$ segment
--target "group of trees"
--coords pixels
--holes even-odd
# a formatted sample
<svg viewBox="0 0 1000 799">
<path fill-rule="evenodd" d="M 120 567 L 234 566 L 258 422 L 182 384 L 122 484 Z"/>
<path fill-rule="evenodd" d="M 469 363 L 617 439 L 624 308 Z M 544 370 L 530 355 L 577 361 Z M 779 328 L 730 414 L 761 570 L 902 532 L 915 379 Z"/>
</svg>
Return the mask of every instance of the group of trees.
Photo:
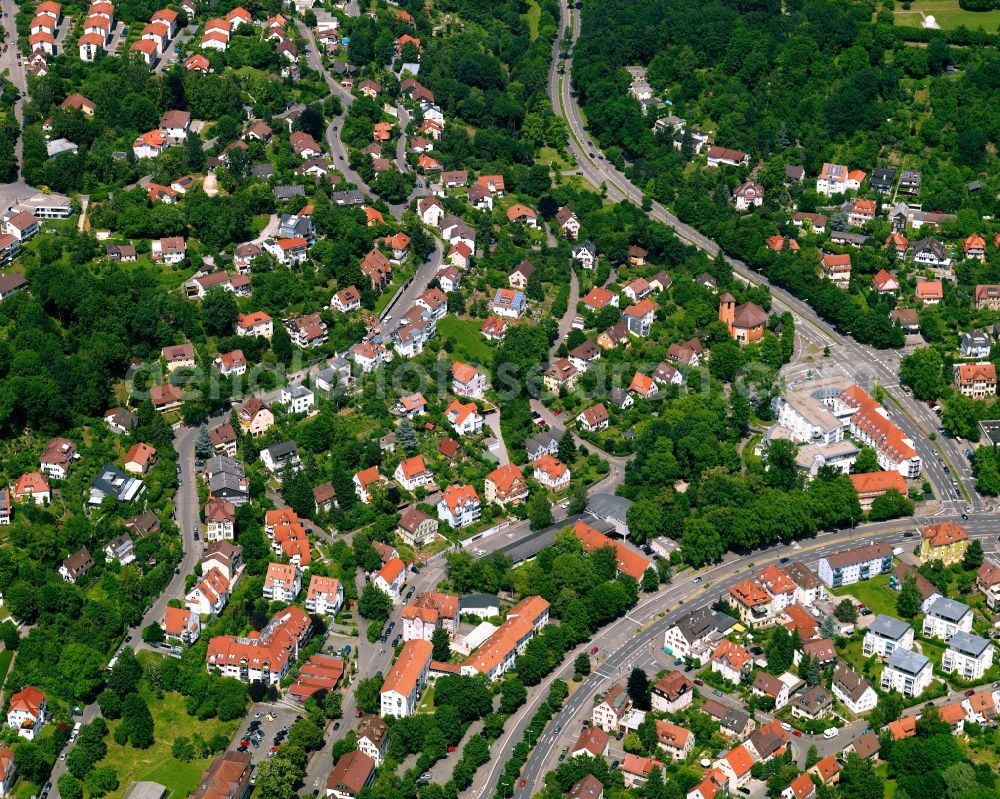
<svg viewBox="0 0 1000 799">
<path fill-rule="evenodd" d="M 857 495 L 849 479 L 825 468 L 805 487 L 795 461 L 794 445 L 779 440 L 769 443 L 763 467 L 749 467 L 744 474 L 736 446 L 740 437 L 733 423 L 733 404 L 720 395 L 679 398 L 638 434 L 635 441 L 636 458 L 628 465 L 622 493 L 634 501 L 629 520 L 645 536 L 656 536 L 663 530 L 680 530 L 681 556 L 694 566 L 718 560 L 728 548 L 744 551 L 811 536 L 819 530 L 836 528 L 858 522 L 862 515 Z M 686 490 L 679 493 L 674 485 L 681 480 L 690 483 Z"/>
</svg>

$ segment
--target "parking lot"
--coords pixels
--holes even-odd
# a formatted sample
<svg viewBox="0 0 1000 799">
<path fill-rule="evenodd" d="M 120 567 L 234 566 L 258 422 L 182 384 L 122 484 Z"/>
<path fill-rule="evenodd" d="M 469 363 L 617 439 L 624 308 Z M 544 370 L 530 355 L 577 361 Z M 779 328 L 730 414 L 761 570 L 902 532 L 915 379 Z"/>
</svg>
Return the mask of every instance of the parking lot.
<svg viewBox="0 0 1000 799">
<path fill-rule="evenodd" d="M 275 736 L 285 727 L 290 727 L 301 712 L 281 703 L 258 703 L 252 706 L 247 718 L 241 725 L 228 748 L 236 750 L 240 745 L 242 740 L 246 739 L 250 733 L 250 725 L 257 721 L 261 736 L 256 747 L 251 744 L 247 750 L 254 764 L 267 759 L 269 750 L 274 744 Z M 268 714 L 274 721 L 268 721 Z"/>
</svg>

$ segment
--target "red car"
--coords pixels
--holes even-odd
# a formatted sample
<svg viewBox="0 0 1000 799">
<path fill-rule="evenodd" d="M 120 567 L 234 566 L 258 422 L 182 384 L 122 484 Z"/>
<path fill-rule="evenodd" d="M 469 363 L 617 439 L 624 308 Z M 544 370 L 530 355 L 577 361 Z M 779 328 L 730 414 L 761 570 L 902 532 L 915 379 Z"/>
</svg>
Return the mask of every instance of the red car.
<svg viewBox="0 0 1000 799">
<path fill-rule="evenodd" d="M 454 745 L 450 745 L 446 748 L 448 753 L 452 753 L 456 751 L 456 747 Z"/>
<path fill-rule="evenodd" d="M 798 730 L 793 730 L 792 733 L 795 737 L 801 737 L 802 733 Z"/>
<path fill-rule="evenodd" d="M 250 743 L 249 739 L 244 738 L 246 739 L 241 740 L 240 746 L 245 747 L 249 747 Z"/>
<path fill-rule="evenodd" d="M 969 697 L 975 695 L 975 690 L 973 689 L 968 689 L 964 694 L 964 696 Z"/>
<path fill-rule="evenodd" d="M 526 784 L 526 780 L 524 779 L 523 778 L 520 782 L 520 787 L 525 787 Z"/>
<path fill-rule="evenodd" d="M 597 654 L 599 650 L 600 649 L 596 646 L 591 649 L 590 653 L 592 656 Z"/>
<path fill-rule="evenodd" d="M 362 712 L 360 709 L 356 709 L 355 714 L 356 718 L 360 718 L 362 716 Z"/>
</svg>

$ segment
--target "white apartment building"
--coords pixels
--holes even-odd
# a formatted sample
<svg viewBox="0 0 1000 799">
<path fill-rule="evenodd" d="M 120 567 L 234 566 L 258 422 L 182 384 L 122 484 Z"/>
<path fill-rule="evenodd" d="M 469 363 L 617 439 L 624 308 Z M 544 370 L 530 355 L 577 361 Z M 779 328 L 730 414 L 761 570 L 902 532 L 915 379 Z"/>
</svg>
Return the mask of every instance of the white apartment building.
<svg viewBox="0 0 1000 799">
<path fill-rule="evenodd" d="M 315 404 L 315 396 L 310 389 L 300 384 L 286 386 L 281 389 L 280 400 L 282 404 L 286 405 L 290 413 L 307 413 Z"/>
<path fill-rule="evenodd" d="M 805 443 L 823 445 L 829 445 L 843 440 L 847 424 L 836 416 L 821 403 L 804 391 L 789 390 L 784 397 L 776 397 L 771 401 L 778 424 L 788 429 L 792 441 L 796 443 Z"/>
<path fill-rule="evenodd" d="M 433 648 L 431 642 L 420 639 L 413 639 L 404 644 L 399 656 L 386 678 L 381 690 L 381 716 L 405 717 L 413 714 L 417 710 L 419 694 L 427 679 Z"/>
<path fill-rule="evenodd" d="M 890 616 L 879 614 L 872 622 L 867 629 L 863 643 L 863 656 L 868 657 L 875 655 L 881 658 L 887 658 L 896 648 L 913 649 L 914 632 L 911 626 L 905 622 Z"/>
<path fill-rule="evenodd" d="M 907 697 L 917 697 L 929 686 L 932 679 L 932 666 L 930 660 L 925 656 L 908 649 L 898 648 L 891 654 L 881 675 L 881 687 L 883 691 L 895 690 Z"/>
<path fill-rule="evenodd" d="M 966 681 L 979 680 L 992 665 L 993 659 L 993 646 L 989 640 L 960 630 L 952 636 L 942 658 L 941 668 L 945 673 L 954 674 Z"/>
<path fill-rule="evenodd" d="M 955 600 L 945 597 L 938 597 L 927 609 L 923 624 L 922 635 L 948 641 L 958 632 L 972 633 L 973 614 L 970 607 Z"/>
</svg>

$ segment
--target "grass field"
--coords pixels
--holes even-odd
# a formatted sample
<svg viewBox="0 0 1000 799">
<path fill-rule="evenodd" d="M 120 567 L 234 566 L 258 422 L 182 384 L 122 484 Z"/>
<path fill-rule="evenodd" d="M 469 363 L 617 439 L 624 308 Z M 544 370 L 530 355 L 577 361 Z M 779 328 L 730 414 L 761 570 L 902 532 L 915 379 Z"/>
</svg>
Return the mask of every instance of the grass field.
<svg viewBox="0 0 1000 799">
<path fill-rule="evenodd" d="M 525 15 L 529 26 L 530 36 L 532 41 L 536 40 L 538 35 L 538 28 L 540 16 L 540 6 L 536 0 L 529 0 L 529 8 Z"/>
<path fill-rule="evenodd" d="M 1000 10 L 981 12 L 974 12 L 961 9 L 957 0 L 918 0 L 912 3 L 909 10 L 902 10 L 901 4 L 897 4 L 894 14 L 898 24 L 921 28 L 924 16 L 933 16 L 941 29 L 953 29 L 963 25 L 971 30 L 981 28 L 988 33 L 996 33 L 1000 24 Z"/>
<path fill-rule="evenodd" d="M 896 616 L 896 593 L 888 587 L 888 574 L 870 580 L 856 583 L 842 588 L 834 589 L 832 593 L 838 596 L 850 595 L 857 599 L 876 614 L 884 614 Z"/>
<path fill-rule="evenodd" d="M 118 775 L 120 787 L 108 795 L 112 799 L 120 797 L 134 781 L 149 780 L 166 785 L 171 796 L 185 796 L 196 788 L 201 775 L 211 762 L 211 758 L 197 758 L 186 763 L 174 759 L 170 754 L 175 737 L 189 737 L 197 731 L 206 741 L 220 731 L 230 738 L 238 726 L 238 721 L 222 722 L 216 719 L 201 721 L 186 714 L 183 696 L 170 691 L 160 700 L 150 693 L 144 694 L 155 723 L 155 743 L 149 749 L 141 750 L 116 744 L 113 739 L 114 730 L 121 721 L 112 721 L 109 725 L 111 732 L 107 739 L 108 755 L 99 765 L 113 765 Z"/>
<path fill-rule="evenodd" d="M 477 364 L 488 365 L 492 363 L 494 351 L 479 332 L 482 322 L 478 320 L 460 319 L 453 316 L 447 316 L 438 321 L 437 327 L 438 333 L 442 338 L 452 338 L 456 343 L 456 351 L 461 355 Z"/>
</svg>

